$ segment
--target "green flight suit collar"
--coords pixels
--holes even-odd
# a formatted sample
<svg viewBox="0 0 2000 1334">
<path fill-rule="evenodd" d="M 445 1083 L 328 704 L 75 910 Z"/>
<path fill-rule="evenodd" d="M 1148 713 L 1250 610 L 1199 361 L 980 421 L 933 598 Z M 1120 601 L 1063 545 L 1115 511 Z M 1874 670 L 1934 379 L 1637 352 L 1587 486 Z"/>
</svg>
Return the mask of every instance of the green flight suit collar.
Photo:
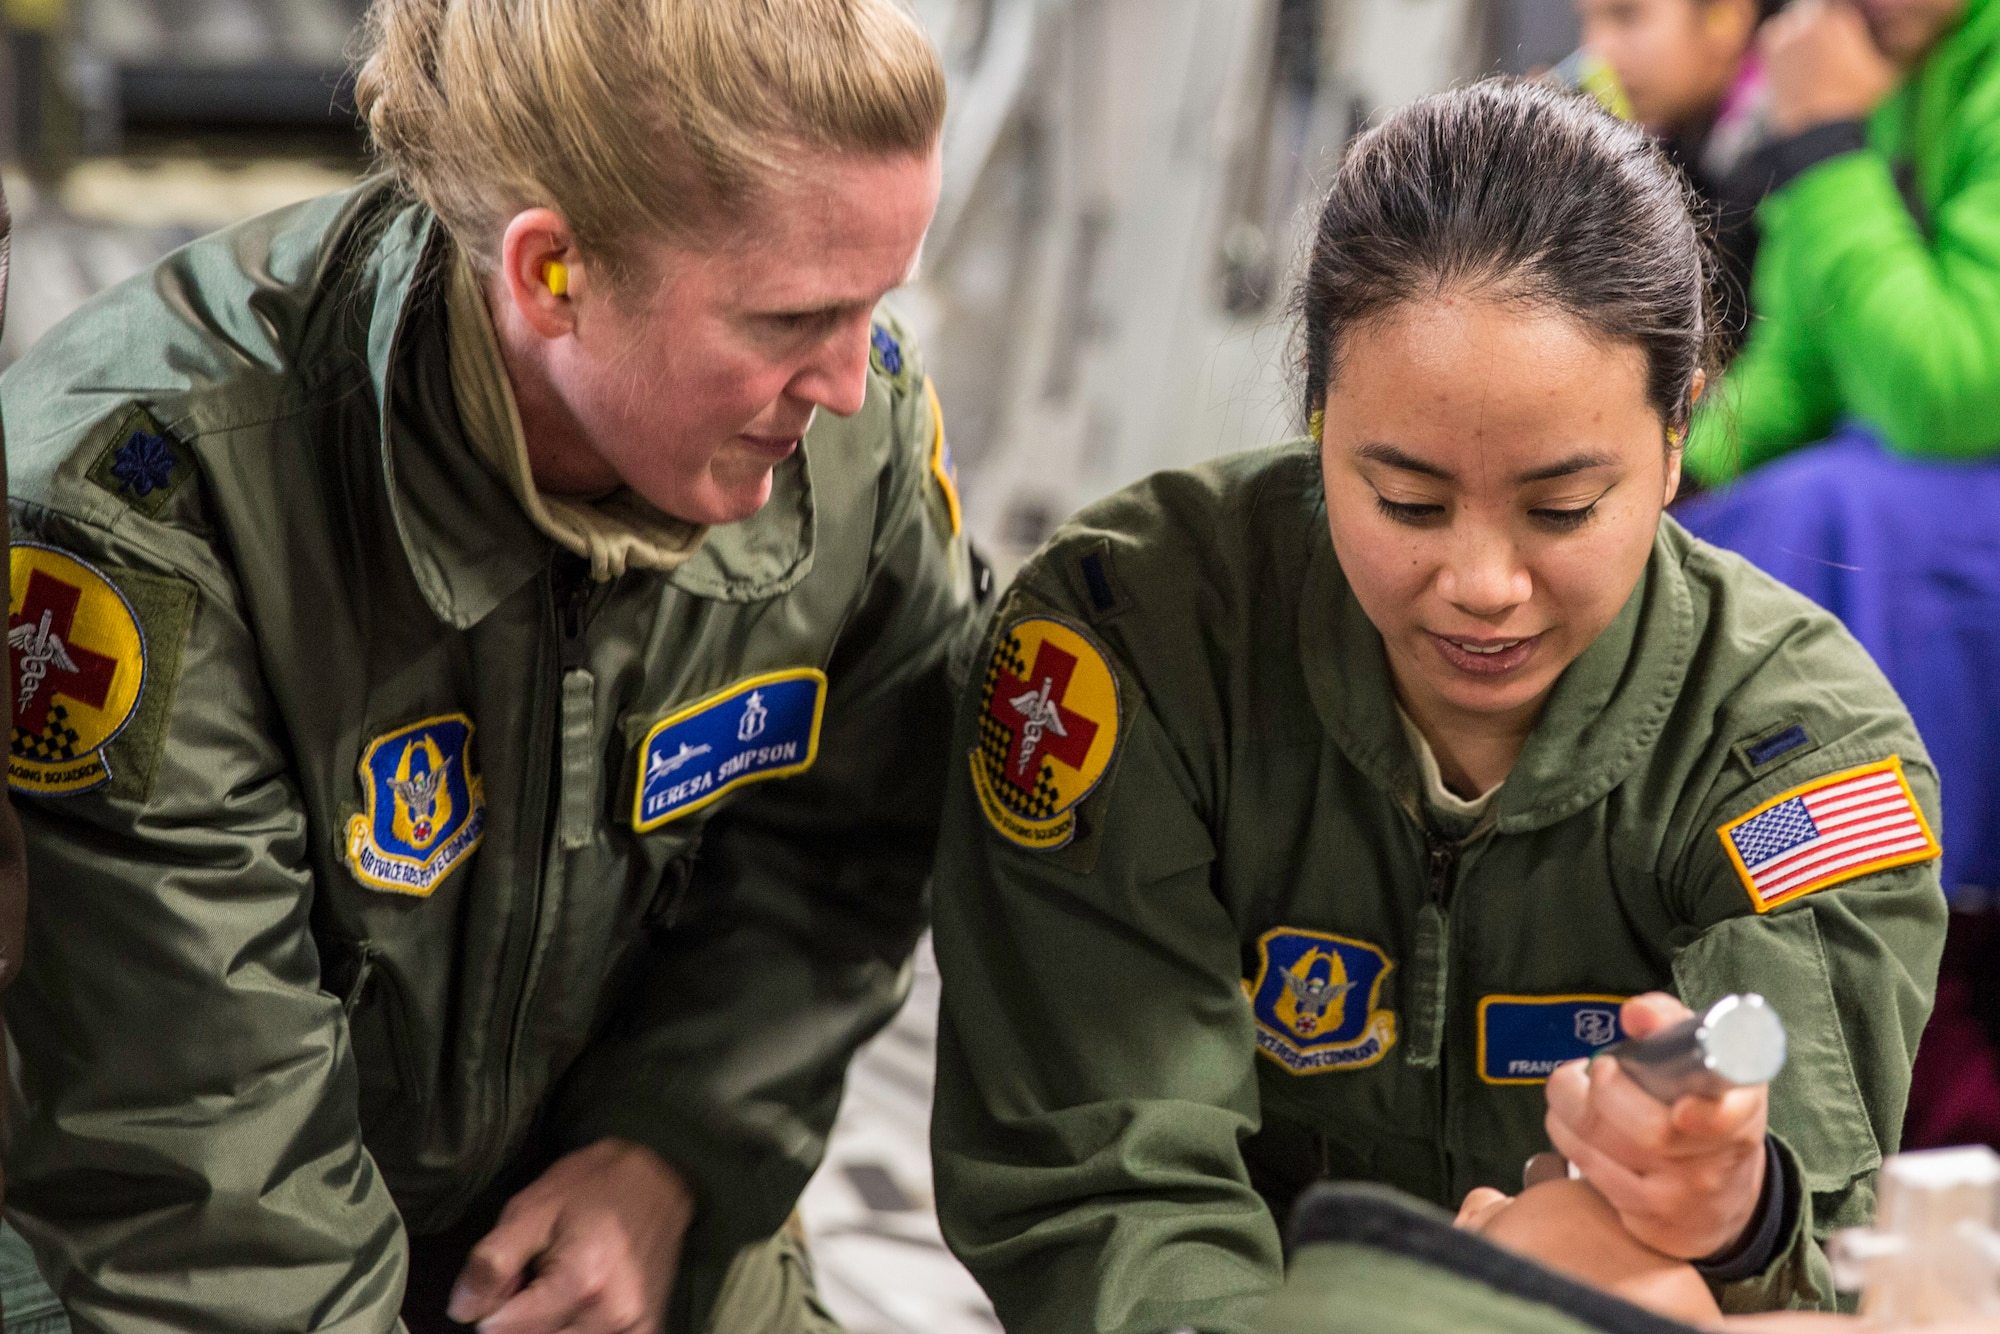
<svg viewBox="0 0 2000 1334">
<path fill-rule="evenodd" d="M 1553 825 L 1600 800 L 1630 773 L 1660 736 L 1689 666 L 1694 634 L 1693 599 L 1669 543 L 1670 518 L 1663 518 L 1645 576 L 1611 625 L 1559 679 L 1539 722 L 1488 811 L 1499 833 L 1518 833 Z M 1310 558 L 1300 608 L 1300 655 L 1308 689 L 1321 722 L 1350 760 L 1418 819 L 1422 810 L 1421 775 L 1400 726 L 1383 642 L 1346 582 L 1321 518 Z"/>
<path fill-rule="evenodd" d="M 424 599 L 440 620 L 458 629 L 470 628 L 549 565 L 555 545 L 535 527 L 506 484 L 481 463 L 459 420 L 451 389 L 445 294 L 451 248 L 430 210 L 413 204 L 394 213 L 373 248 L 373 312 L 365 348 L 369 373 L 381 411 L 382 462 L 397 532 Z M 812 568 L 815 530 L 810 435 L 800 449 L 775 471 L 771 499 L 749 520 L 712 529 L 701 546 L 680 569 L 655 576 L 695 596 L 729 602 L 767 601 L 794 588 Z"/>
</svg>

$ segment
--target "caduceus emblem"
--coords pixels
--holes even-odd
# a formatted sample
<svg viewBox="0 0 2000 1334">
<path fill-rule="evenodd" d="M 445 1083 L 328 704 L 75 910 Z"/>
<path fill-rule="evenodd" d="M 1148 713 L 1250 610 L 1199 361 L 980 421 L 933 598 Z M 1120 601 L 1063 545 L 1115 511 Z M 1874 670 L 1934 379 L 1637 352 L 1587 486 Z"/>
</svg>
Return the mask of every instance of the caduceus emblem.
<svg viewBox="0 0 2000 1334">
<path fill-rule="evenodd" d="M 52 666 L 67 673 L 78 674 L 80 669 L 68 652 L 61 638 L 52 628 L 53 612 L 45 609 L 38 623 L 27 623 L 11 627 L 8 636 L 9 645 L 19 656 L 20 681 L 16 713 L 27 712 Z"/>
</svg>

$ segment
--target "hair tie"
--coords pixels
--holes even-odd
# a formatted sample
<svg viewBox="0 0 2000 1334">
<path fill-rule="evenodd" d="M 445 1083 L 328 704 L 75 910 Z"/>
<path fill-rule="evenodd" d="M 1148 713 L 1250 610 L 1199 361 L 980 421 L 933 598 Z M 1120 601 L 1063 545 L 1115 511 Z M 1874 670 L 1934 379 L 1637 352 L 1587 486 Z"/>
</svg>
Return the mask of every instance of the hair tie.
<svg viewBox="0 0 2000 1334">
<path fill-rule="evenodd" d="M 1322 407 L 1313 411 L 1309 419 L 1309 431 L 1312 438 L 1316 443 L 1323 444 L 1326 413 Z"/>
</svg>

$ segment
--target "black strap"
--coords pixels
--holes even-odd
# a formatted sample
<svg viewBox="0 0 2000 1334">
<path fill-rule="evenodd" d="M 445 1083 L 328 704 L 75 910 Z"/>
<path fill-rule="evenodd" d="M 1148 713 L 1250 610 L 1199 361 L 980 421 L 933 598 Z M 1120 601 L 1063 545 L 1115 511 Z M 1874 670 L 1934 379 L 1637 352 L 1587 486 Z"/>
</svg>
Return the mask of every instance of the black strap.
<svg viewBox="0 0 2000 1334">
<path fill-rule="evenodd" d="M 1346 1183 L 1317 1185 L 1304 1194 L 1292 1216 L 1288 1237 L 1293 1250 L 1317 1243 L 1356 1245 L 1402 1256 L 1479 1283 L 1499 1293 L 1543 1305 L 1606 1334 L 1693 1334 L 1691 1328 L 1559 1275 L 1457 1227 L 1441 1212 L 1381 1186 Z"/>
</svg>

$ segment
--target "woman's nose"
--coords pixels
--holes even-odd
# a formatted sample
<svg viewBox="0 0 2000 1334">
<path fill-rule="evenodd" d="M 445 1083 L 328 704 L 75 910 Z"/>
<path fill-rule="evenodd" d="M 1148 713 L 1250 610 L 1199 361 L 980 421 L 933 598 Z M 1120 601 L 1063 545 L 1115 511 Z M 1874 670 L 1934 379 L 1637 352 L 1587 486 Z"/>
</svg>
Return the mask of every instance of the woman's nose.
<svg viewBox="0 0 2000 1334">
<path fill-rule="evenodd" d="M 1498 616 L 1529 600 L 1532 595 L 1532 576 L 1518 557 L 1511 543 L 1500 538 L 1476 537 L 1459 543 L 1439 572 L 1436 590 L 1443 599 L 1473 616 L 1488 618 Z"/>
<path fill-rule="evenodd" d="M 865 402 L 872 327 L 871 319 L 865 314 L 857 321 L 847 321 L 817 349 L 815 356 L 792 382 L 789 393 L 795 398 L 822 407 L 837 416 L 848 417 L 860 411 Z"/>
</svg>

